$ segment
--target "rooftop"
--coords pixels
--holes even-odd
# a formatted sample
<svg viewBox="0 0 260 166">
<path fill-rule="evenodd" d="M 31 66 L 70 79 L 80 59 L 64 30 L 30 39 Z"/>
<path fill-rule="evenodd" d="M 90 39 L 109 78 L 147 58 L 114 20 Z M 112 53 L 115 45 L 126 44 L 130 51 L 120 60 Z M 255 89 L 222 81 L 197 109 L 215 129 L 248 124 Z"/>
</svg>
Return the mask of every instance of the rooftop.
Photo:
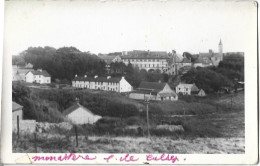
<svg viewBox="0 0 260 166">
<path fill-rule="evenodd" d="M 39 71 L 41 70 L 35 70 L 31 71 L 26 72 L 28 73 L 30 72 L 34 75 L 42 75 L 46 77 L 50 77 L 50 74 L 45 70 Z"/>
<path fill-rule="evenodd" d="M 20 110 L 24 107 L 22 106 L 17 103 L 13 101 L 12 102 L 12 112 L 19 110 Z"/>
<path fill-rule="evenodd" d="M 181 83 L 176 87 L 181 88 L 191 88 L 192 91 L 199 91 L 198 87 L 194 84 L 187 84 Z"/>
<path fill-rule="evenodd" d="M 142 81 L 139 86 L 138 89 L 148 89 L 158 91 L 164 90 L 162 89 L 165 87 L 166 83 L 151 82 Z"/>
<path fill-rule="evenodd" d="M 109 78 L 105 77 L 96 77 L 98 78 L 90 77 L 76 77 L 72 80 L 75 81 L 82 81 L 97 82 L 106 82 L 119 83 L 122 78 L 118 77 L 113 77 Z"/>
<path fill-rule="evenodd" d="M 65 110 L 63 111 L 63 115 L 65 115 L 65 116 L 69 114 L 77 109 L 81 107 L 86 111 L 94 115 L 90 110 L 81 105 L 77 102 L 74 103 L 74 104 Z"/>
<path fill-rule="evenodd" d="M 122 59 L 170 59 L 170 58 L 167 53 L 168 52 L 162 51 L 150 51 L 138 50 L 135 50 L 127 52 L 127 55 L 123 56 Z"/>
</svg>

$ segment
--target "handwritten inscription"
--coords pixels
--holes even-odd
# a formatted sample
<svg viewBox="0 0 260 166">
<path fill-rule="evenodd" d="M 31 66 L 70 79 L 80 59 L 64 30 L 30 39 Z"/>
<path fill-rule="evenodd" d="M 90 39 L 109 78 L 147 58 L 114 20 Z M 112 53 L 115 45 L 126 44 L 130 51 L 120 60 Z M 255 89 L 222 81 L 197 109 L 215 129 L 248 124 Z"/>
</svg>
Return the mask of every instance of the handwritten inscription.
<svg viewBox="0 0 260 166">
<path fill-rule="evenodd" d="M 75 161 L 79 159 L 88 160 L 95 160 L 96 158 L 96 156 L 92 157 L 91 157 L 88 155 L 77 155 L 73 153 L 69 153 L 71 154 L 66 154 L 58 156 L 59 157 L 53 156 L 34 156 L 31 158 L 35 161 L 59 161 L 70 160 Z"/>
<path fill-rule="evenodd" d="M 174 162 L 179 161 L 178 157 L 173 155 L 169 155 L 168 153 L 168 155 L 162 154 L 159 156 L 155 156 L 151 154 L 150 155 L 146 155 L 146 160 L 149 161 L 171 161 L 172 163 L 176 163 Z"/>
<path fill-rule="evenodd" d="M 43 156 L 37 155 L 32 157 L 32 159 L 34 162 L 41 161 L 66 161 L 71 160 L 69 161 L 86 160 L 84 161 L 88 160 L 90 161 L 99 160 L 99 161 L 103 160 L 107 163 L 113 163 L 113 161 L 125 162 L 132 163 L 139 161 L 139 157 L 138 159 L 137 155 L 128 154 L 116 154 L 118 155 L 111 154 L 106 156 L 101 159 L 97 158 L 97 156 L 91 155 L 83 155 L 71 153 L 70 154 L 66 154 L 58 156 Z M 145 157 L 144 162 L 168 162 L 175 163 L 180 160 L 179 159 L 178 157 L 173 155 L 167 154 L 146 154 Z M 185 157 L 184 162 L 186 159 Z"/>
</svg>

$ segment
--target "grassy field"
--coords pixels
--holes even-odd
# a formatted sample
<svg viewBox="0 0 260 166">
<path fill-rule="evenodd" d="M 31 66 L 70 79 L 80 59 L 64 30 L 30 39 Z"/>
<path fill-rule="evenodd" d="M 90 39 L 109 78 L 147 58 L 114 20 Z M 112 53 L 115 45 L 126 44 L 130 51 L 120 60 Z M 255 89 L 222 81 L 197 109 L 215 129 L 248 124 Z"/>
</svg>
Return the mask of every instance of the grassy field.
<svg viewBox="0 0 260 166">
<path fill-rule="evenodd" d="M 190 154 L 194 153 L 201 154 L 228 153 L 232 153 L 237 154 L 245 152 L 244 142 L 244 138 L 206 138 L 184 139 L 173 139 L 169 137 L 156 137 L 152 136 L 150 139 L 143 137 L 109 137 L 101 136 L 103 137 L 93 136 L 79 136 L 78 140 L 79 144 L 76 148 L 76 142 L 75 137 L 56 136 L 52 136 L 49 137 L 45 136 L 37 139 L 37 152 L 44 153 L 67 153 L 71 152 L 76 153 L 178 153 L 176 154 L 186 153 Z M 35 152 L 33 139 L 27 139 L 16 142 L 13 147 L 13 153 L 20 152 L 32 153 Z"/>
<path fill-rule="evenodd" d="M 245 152 L 244 142 L 245 135 L 244 112 L 244 92 L 240 92 L 236 94 L 219 96 L 209 96 L 206 98 L 191 97 L 183 98 L 176 102 L 151 102 L 150 106 L 151 129 L 155 126 L 163 120 L 177 124 L 181 124 L 185 131 L 181 133 L 168 133 L 156 134 L 151 130 L 151 139 L 144 137 L 120 136 L 116 136 L 110 133 L 109 135 L 99 135 L 92 134 L 88 135 L 79 132 L 79 146 L 75 147 L 75 133 L 57 135 L 53 134 L 46 134 L 38 133 L 37 138 L 37 152 L 50 153 L 65 152 L 92 153 L 118 153 L 122 152 L 127 153 L 188 153 L 232 153 L 236 154 Z M 34 152 L 34 139 L 33 135 L 22 135 L 18 141 L 15 135 L 13 137 L 13 152 Z M 130 100 L 115 93 L 111 94 L 104 92 L 104 96 L 109 95 L 119 101 L 130 104 L 139 105 L 143 107 L 143 103 Z M 99 92 L 90 92 L 93 93 L 101 93 Z"/>
</svg>

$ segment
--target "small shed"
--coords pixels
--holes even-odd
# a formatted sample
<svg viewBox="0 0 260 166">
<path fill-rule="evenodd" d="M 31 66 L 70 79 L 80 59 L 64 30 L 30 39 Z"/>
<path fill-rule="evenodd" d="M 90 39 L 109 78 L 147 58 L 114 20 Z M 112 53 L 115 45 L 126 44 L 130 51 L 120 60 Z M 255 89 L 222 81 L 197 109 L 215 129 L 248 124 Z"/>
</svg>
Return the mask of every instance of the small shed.
<svg viewBox="0 0 260 166">
<path fill-rule="evenodd" d="M 206 96 L 206 94 L 204 90 L 202 89 L 200 89 L 197 95 L 202 97 Z"/>
<path fill-rule="evenodd" d="M 78 101 L 73 104 L 73 105 L 66 109 L 63 113 L 67 120 L 73 123 L 74 124 L 82 125 L 83 124 L 93 124 L 97 121 L 103 117 L 94 114 L 88 109 L 81 105 L 80 105 Z"/>
<path fill-rule="evenodd" d="M 19 118 L 19 120 L 22 120 L 23 118 L 23 109 L 22 111 L 23 108 L 24 107 L 15 102 L 12 102 L 12 119 L 13 123 L 16 123 L 17 122 L 17 118 Z"/>
</svg>

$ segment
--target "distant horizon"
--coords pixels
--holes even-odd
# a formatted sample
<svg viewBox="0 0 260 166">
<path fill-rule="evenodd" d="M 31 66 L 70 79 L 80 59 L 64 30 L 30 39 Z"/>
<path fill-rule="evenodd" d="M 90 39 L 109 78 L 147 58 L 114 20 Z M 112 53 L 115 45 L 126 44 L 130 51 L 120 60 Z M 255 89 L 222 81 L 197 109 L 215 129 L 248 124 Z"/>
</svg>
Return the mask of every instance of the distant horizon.
<svg viewBox="0 0 260 166">
<path fill-rule="evenodd" d="M 59 49 L 65 47 L 69 48 L 70 47 L 74 47 L 78 49 L 79 51 L 84 52 L 88 52 L 95 55 L 101 54 L 106 55 L 106 54 L 123 52 L 136 51 L 146 51 L 157 52 L 161 52 L 172 53 L 172 49 L 171 51 L 161 50 L 152 50 L 136 49 L 128 50 L 118 51 L 104 52 L 106 53 L 101 52 L 95 53 L 91 51 L 84 51 L 80 49 L 75 46 L 69 46 L 55 47 L 47 45 L 45 46 L 30 46 L 19 53 L 15 55 L 11 55 L 13 56 L 17 56 L 24 51 L 25 51 L 29 48 L 31 47 L 33 48 L 42 47 L 42 48 L 46 47 L 50 47 L 55 49 Z M 192 54 L 207 53 L 211 50 L 215 53 L 219 52 L 212 49 L 207 49 L 209 50 L 207 51 L 203 51 L 202 53 L 202 51 L 195 53 L 188 51 L 180 52 L 182 53 L 176 52 L 177 55 L 181 55 L 185 52 L 191 53 Z M 229 51 L 227 52 L 223 51 L 223 53 L 232 53 L 243 52 L 244 54 L 244 51 Z"/>
</svg>

